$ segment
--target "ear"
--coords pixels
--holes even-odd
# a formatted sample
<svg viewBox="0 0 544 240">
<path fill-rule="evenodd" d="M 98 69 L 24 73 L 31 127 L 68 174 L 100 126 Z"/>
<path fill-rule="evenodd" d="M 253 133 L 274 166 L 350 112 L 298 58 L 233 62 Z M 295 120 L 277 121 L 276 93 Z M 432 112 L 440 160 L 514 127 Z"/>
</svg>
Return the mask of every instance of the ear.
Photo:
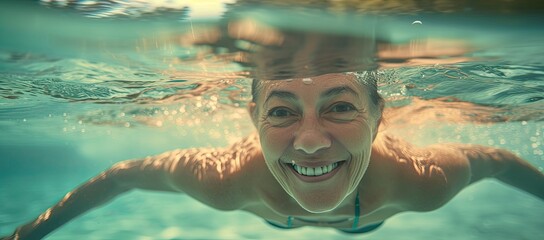
<svg viewBox="0 0 544 240">
<path fill-rule="evenodd" d="M 248 105 L 248 111 L 251 117 L 253 123 L 256 128 L 257 125 L 258 112 L 257 106 L 255 102 L 250 102 Z"/>
</svg>

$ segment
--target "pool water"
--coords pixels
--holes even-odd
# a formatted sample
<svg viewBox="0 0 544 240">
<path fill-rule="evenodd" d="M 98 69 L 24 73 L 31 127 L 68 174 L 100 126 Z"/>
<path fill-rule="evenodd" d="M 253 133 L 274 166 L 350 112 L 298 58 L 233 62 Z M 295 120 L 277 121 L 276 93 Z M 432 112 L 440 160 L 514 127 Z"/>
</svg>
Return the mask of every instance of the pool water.
<svg viewBox="0 0 544 240">
<path fill-rule="evenodd" d="M 377 67 L 380 75 L 379 91 L 388 102 L 381 131 L 399 136 L 419 146 L 442 142 L 461 142 L 501 147 L 516 153 L 542 171 L 544 166 L 544 49 L 541 45 L 544 39 L 538 5 L 534 9 L 508 5 L 487 9 L 475 5 L 468 7 L 455 4 L 445 9 L 392 6 L 385 11 L 364 11 L 364 7 L 347 10 L 339 5 L 313 5 L 301 1 L 300 6 L 255 4 L 232 0 L 215 2 L 135 1 L 1 1 L 0 6 L 0 174 L 0 236 L 11 234 L 16 227 L 33 219 L 62 198 L 66 193 L 116 162 L 153 155 L 178 148 L 227 146 L 254 130 L 246 110 L 252 69 L 248 62 L 232 60 L 232 45 L 216 43 L 186 44 L 186 38 L 193 39 L 207 29 L 225 28 L 231 19 L 252 19 L 295 34 L 313 32 L 351 38 L 377 40 L 369 43 L 378 51 L 377 56 L 357 55 L 345 69 L 361 69 Z M 344 234 L 334 230 L 308 227 L 291 230 L 277 230 L 249 213 L 216 211 L 182 194 L 133 191 L 70 222 L 50 235 L 47 239 L 354 239 L 362 236 Z M 365 239 L 544 239 L 544 206 L 542 200 L 493 180 L 484 180 L 467 188 L 441 209 L 425 213 L 403 213 L 391 218 L 378 230 L 364 235 Z M 340 71 L 323 67 L 312 71 Z M 297 61 L 286 67 L 299 68 Z M 345 54 L 332 46 L 330 50 Z"/>
</svg>

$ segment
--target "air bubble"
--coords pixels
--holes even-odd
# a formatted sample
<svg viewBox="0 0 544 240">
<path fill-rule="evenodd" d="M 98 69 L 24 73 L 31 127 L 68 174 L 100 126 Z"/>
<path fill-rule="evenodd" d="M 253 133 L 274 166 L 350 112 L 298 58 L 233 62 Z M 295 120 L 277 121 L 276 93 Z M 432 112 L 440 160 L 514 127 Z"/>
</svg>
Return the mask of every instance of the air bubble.
<svg viewBox="0 0 544 240">
<path fill-rule="evenodd" d="M 312 84 L 313 82 L 314 81 L 310 78 L 303 78 L 302 81 L 303 83 L 309 85 L 307 84 Z"/>
</svg>

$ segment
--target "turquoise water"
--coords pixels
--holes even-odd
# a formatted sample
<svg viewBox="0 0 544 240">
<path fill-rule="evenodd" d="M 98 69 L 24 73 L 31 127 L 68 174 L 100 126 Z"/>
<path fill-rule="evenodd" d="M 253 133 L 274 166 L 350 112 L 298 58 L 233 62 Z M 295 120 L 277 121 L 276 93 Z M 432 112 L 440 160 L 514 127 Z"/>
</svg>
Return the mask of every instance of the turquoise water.
<svg viewBox="0 0 544 240">
<path fill-rule="evenodd" d="M 380 92 L 389 102 L 383 131 L 400 136 L 419 146 L 439 142 L 462 142 L 495 146 L 511 150 L 542 170 L 544 166 L 544 47 L 544 32 L 539 24 L 543 18 L 533 12 L 480 11 L 444 12 L 407 11 L 402 13 L 364 14 L 359 11 L 344 11 L 322 5 L 293 10 L 282 6 L 257 6 L 231 1 L 208 5 L 164 1 L 160 8 L 135 1 L 94 5 L 84 1 L 65 5 L 57 1 L 3 2 L 0 6 L 0 235 L 10 234 L 17 226 L 31 220 L 55 203 L 67 192 L 117 161 L 151 155 L 178 148 L 224 146 L 252 132 L 253 128 L 245 109 L 249 96 L 249 65 L 230 61 L 229 48 L 222 44 L 186 45 L 181 39 L 194 37 L 203 29 L 225 26 L 230 19 L 243 17 L 262 21 L 276 28 L 298 33 L 312 31 L 350 37 L 370 36 L 380 43 L 380 52 L 374 62 L 357 61 L 348 67 L 367 67 L 377 65 L 380 72 Z M 247 213 L 215 211 L 184 195 L 134 191 L 69 223 L 50 235 L 48 239 L 351 239 L 362 237 L 343 234 L 333 230 L 308 227 L 285 231 L 272 228 L 261 219 Z M 485 180 L 467 188 L 441 209 L 426 213 L 404 213 L 391 218 L 377 231 L 363 235 L 367 239 L 544 239 L 544 208 L 541 200 L 492 180 Z"/>
</svg>

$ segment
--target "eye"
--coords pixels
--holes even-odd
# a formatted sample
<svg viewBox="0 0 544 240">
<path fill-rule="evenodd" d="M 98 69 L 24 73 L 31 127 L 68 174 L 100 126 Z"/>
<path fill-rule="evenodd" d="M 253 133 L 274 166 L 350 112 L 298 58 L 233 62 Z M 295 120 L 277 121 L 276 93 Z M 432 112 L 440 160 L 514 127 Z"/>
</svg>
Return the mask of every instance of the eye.
<svg viewBox="0 0 544 240">
<path fill-rule="evenodd" d="M 347 102 L 338 102 L 331 105 L 324 114 L 325 117 L 330 120 L 342 122 L 346 122 L 354 120 L 358 115 L 360 113 L 358 109 L 352 104 Z"/>
<path fill-rule="evenodd" d="M 268 111 L 265 120 L 272 125 L 270 126 L 279 127 L 286 127 L 297 121 L 299 116 L 296 111 L 293 111 L 293 110 L 286 107 L 275 107 Z"/>
<path fill-rule="evenodd" d="M 357 110 L 356 109 L 353 105 L 348 103 L 342 102 L 343 103 L 338 103 L 333 105 L 330 109 L 330 112 L 339 113 L 343 113 L 353 111 Z"/>
<path fill-rule="evenodd" d="M 293 116 L 294 114 L 288 109 L 284 107 L 276 107 L 267 112 L 269 117 L 277 117 L 279 118 Z"/>
</svg>

